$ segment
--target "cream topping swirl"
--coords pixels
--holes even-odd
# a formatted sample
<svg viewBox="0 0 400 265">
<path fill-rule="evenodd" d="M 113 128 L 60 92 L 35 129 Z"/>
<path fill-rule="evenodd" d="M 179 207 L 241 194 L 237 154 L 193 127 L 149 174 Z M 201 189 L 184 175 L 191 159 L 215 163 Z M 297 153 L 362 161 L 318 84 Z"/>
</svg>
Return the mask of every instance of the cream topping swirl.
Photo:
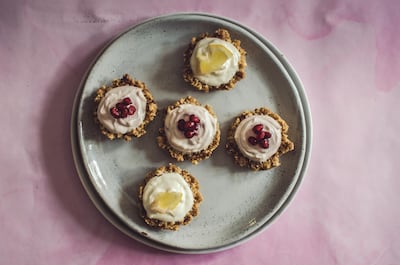
<svg viewBox="0 0 400 265">
<path fill-rule="evenodd" d="M 214 86 L 218 86 L 229 82 L 233 77 L 239 68 L 240 53 L 232 43 L 222 40 L 218 38 L 204 38 L 197 43 L 190 59 L 190 63 L 194 76 L 202 82 L 209 85 Z M 216 71 L 206 74 L 200 73 L 199 68 L 199 54 L 203 57 L 207 57 L 211 56 L 209 48 L 208 48 L 211 43 L 221 44 L 231 52 L 232 56 Z"/>
<path fill-rule="evenodd" d="M 281 131 L 282 129 L 280 124 L 276 120 L 271 117 L 267 115 L 254 115 L 248 117 L 241 121 L 236 130 L 234 137 L 237 144 L 242 154 L 251 160 L 259 162 L 264 162 L 277 152 L 281 144 Z M 269 139 L 269 148 L 263 148 L 258 145 L 253 145 L 249 143 L 248 138 L 251 136 L 256 136 L 252 129 L 257 124 L 263 124 L 263 130 L 267 131 L 271 133 L 271 137 Z"/>
<path fill-rule="evenodd" d="M 136 128 L 143 122 L 146 115 L 146 107 L 147 101 L 143 93 L 142 89 L 132 86 L 125 86 L 117 87 L 112 89 L 107 92 L 100 102 L 97 111 L 97 115 L 98 119 L 103 126 L 109 131 L 115 133 L 119 133 L 124 134 Z M 130 115 L 125 118 L 119 118 L 117 119 L 112 116 L 109 110 L 114 107 L 125 97 L 129 97 L 132 101 L 132 105 L 136 107 L 136 112 L 132 115 Z"/>
<path fill-rule="evenodd" d="M 164 126 L 166 136 L 170 145 L 176 150 L 186 154 L 191 153 L 198 152 L 207 148 L 212 142 L 216 134 L 218 125 L 217 123 L 217 119 L 209 113 L 207 109 L 201 106 L 189 104 L 181 104 L 176 108 L 168 112 L 165 119 Z M 183 132 L 178 129 L 178 121 L 181 119 L 188 120 L 191 114 L 196 115 L 200 120 L 197 131 L 197 135 L 189 139 L 185 137 Z"/>
<path fill-rule="evenodd" d="M 186 215 L 192 208 L 194 203 L 194 198 L 193 193 L 189 185 L 181 175 L 177 173 L 164 173 L 150 179 L 145 186 L 143 192 L 143 205 L 147 215 L 150 218 L 168 222 L 173 222 L 182 221 Z M 156 210 L 152 206 L 156 199 L 159 194 L 165 192 L 174 192 L 182 194 L 181 200 L 174 209 L 165 212 L 161 212 Z"/>
</svg>

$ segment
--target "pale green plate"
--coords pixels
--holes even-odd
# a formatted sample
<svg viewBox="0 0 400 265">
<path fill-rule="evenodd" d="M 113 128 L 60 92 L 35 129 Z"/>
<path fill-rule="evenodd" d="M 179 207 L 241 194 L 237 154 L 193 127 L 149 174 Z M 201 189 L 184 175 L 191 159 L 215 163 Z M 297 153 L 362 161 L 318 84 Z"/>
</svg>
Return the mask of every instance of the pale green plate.
<svg viewBox="0 0 400 265">
<path fill-rule="evenodd" d="M 273 45 L 258 34 L 234 21 L 207 14 L 192 14 L 184 13 L 153 18 L 129 29 L 113 40 L 96 59 L 82 82 L 76 97 L 72 118 L 72 145 L 77 170 L 84 186 L 96 206 L 109 221 L 127 235 L 145 244 L 168 251 L 186 253 L 201 253 L 214 252 L 235 246 L 260 233 L 279 215 L 293 197 L 304 175 L 310 155 L 312 133 L 310 111 L 303 87 L 295 72 L 283 56 Z M 125 72 L 147 84 L 153 94 L 161 112 L 166 106 L 187 95 L 192 95 L 202 103 L 212 105 L 221 124 L 221 143 L 211 158 L 195 166 L 187 162 L 177 164 L 197 177 L 200 183 L 204 200 L 200 208 L 201 213 L 193 222 L 176 232 L 155 230 L 145 225 L 138 212 L 137 188 L 147 172 L 173 161 L 166 152 L 158 148 L 155 140 L 158 128 L 162 125 L 162 114 L 150 124 L 146 136 L 127 142 L 120 140 L 110 141 L 101 134 L 93 118 L 94 105 L 92 99 L 97 88 L 115 78 L 121 77 Z M 267 171 L 255 172 L 236 166 L 224 148 L 227 129 L 235 116 L 245 110 L 251 110 L 264 105 L 282 116 L 290 126 L 289 137 L 295 142 L 295 150 L 282 157 L 282 166 Z M 204 32 L 212 32 L 221 27 L 228 29 L 233 37 L 242 41 L 242 47 L 248 51 L 246 76 L 233 90 L 205 93 L 196 91 L 183 81 L 181 76 L 183 59 L 182 55 L 192 37 Z"/>
</svg>

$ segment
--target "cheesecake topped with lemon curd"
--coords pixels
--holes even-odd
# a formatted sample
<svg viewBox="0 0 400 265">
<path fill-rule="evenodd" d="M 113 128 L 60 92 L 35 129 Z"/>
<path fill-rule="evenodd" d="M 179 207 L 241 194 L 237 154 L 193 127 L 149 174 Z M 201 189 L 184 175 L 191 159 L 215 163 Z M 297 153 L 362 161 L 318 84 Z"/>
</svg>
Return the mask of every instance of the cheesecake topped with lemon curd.
<svg viewBox="0 0 400 265">
<path fill-rule="evenodd" d="M 233 88 L 235 84 L 245 76 L 244 70 L 246 66 L 246 51 L 240 45 L 240 40 L 232 40 L 228 31 L 224 29 L 218 29 L 211 37 L 208 33 L 204 33 L 197 38 L 193 38 L 184 54 L 184 70 L 183 74 L 184 80 L 188 82 L 197 89 L 203 91 L 208 92 L 214 90 L 228 90 Z"/>
<path fill-rule="evenodd" d="M 147 174 L 143 184 L 139 187 L 139 199 L 141 203 L 142 212 L 142 216 L 146 223 L 151 226 L 157 228 L 173 230 L 178 230 L 179 226 L 188 224 L 193 218 L 199 214 L 199 205 L 203 199 L 199 189 L 199 184 L 196 178 L 184 170 L 170 163 L 168 166 L 161 167 Z"/>
</svg>

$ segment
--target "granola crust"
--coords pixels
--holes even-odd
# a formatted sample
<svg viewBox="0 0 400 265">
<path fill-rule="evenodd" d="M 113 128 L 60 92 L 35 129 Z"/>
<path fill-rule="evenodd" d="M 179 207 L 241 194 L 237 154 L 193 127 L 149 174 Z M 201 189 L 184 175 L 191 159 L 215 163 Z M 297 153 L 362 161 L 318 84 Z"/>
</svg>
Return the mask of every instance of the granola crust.
<svg viewBox="0 0 400 265">
<path fill-rule="evenodd" d="M 163 127 L 159 129 L 159 135 L 157 138 L 157 142 L 159 146 L 163 149 L 165 149 L 169 152 L 170 156 L 180 162 L 182 161 L 189 160 L 194 164 L 198 164 L 202 160 L 209 158 L 214 150 L 217 148 L 220 142 L 220 133 L 219 124 L 217 121 L 217 129 L 216 133 L 212 142 L 208 147 L 209 148 L 197 152 L 185 154 L 172 148 L 168 142 L 168 140 L 166 136 L 165 131 Z M 182 104 L 191 104 L 195 105 L 202 106 L 198 101 L 194 98 L 190 96 L 179 100 L 174 104 L 167 107 L 166 113 L 168 113 Z M 216 118 L 216 114 L 209 105 L 203 106 L 212 116 Z"/>
<path fill-rule="evenodd" d="M 139 188 L 139 192 L 138 197 L 140 202 L 141 208 L 141 216 L 148 225 L 155 228 L 173 230 L 175 231 L 179 229 L 180 225 L 185 225 L 191 222 L 192 219 L 199 214 L 199 206 L 203 199 L 203 198 L 199 190 L 199 184 L 198 180 L 187 171 L 182 169 L 177 166 L 170 163 L 168 166 L 164 166 L 157 169 L 147 174 L 144 180 L 144 182 Z M 157 176 L 167 172 L 172 173 L 177 173 L 181 175 L 189 185 L 194 197 L 194 203 L 191 210 L 186 214 L 183 221 L 173 222 L 167 222 L 147 217 L 145 210 L 143 206 L 143 194 L 144 188 L 150 179 Z"/>
<path fill-rule="evenodd" d="M 235 163 L 242 167 L 247 167 L 255 171 L 262 170 L 266 170 L 280 165 L 280 156 L 290 151 L 294 150 L 294 144 L 288 137 L 288 129 L 289 127 L 285 121 L 277 114 L 264 107 L 258 108 L 253 111 L 245 111 L 235 118 L 228 132 L 226 147 L 228 153 L 232 155 L 234 159 Z M 277 152 L 271 157 L 267 160 L 263 162 L 259 162 L 251 160 L 244 156 L 240 151 L 239 147 L 238 147 L 234 138 L 235 132 L 240 122 L 246 118 L 255 115 L 267 115 L 273 118 L 281 125 L 282 129 L 282 137 L 281 144 Z"/>
<path fill-rule="evenodd" d="M 197 37 L 193 37 L 187 49 L 184 53 L 184 58 L 183 77 L 185 81 L 189 83 L 198 90 L 206 92 L 218 90 L 229 90 L 233 88 L 237 82 L 245 77 L 245 72 L 244 70 L 247 65 L 246 60 L 246 51 L 240 46 L 241 42 L 240 40 L 232 40 L 229 32 L 225 29 L 218 29 L 211 35 L 208 33 L 204 33 Z M 193 72 L 190 65 L 190 59 L 197 43 L 201 40 L 208 37 L 213 37 L 221 39 L 225 41 L 229 42 L 236 47 L 240 54 L 240 59 L 238 64 L 239 68 L 237 72 L 229 82 L 218 86 L 212 86 L 205 84 L 195 77 L 194 78 Z"/>
<path fill-rule="evenodd" d="M 157 106 L 152 95 L 149 90 L 145 83 L 141 81 L 133 79 L 130 75 L 124 74 L 122 78 L 113 80 L 111 85 L 107 86 L 103 85 L 96 91 L 96 95 L 94 100 L 96 104 L 96 109 L 94 113 L 96 123 L 98 123 L 100 127 L 102 133 L 110 140 L 122 138 L 127 141 L 129 141 L 134 137 L 140 137 L 146 133 L 145 127 L 155 118 L 157 111 Z M 146 108 L 146 115 L 142 123 L 136 128 L 124 134 L 109 132 L 99 121 L 97 117 L 97 107 L 100 102 L 107 92 L 114 88 L 126 85 L 128 85 L 137 87 L 141 89 L 147 101 Z"/>
</svg>

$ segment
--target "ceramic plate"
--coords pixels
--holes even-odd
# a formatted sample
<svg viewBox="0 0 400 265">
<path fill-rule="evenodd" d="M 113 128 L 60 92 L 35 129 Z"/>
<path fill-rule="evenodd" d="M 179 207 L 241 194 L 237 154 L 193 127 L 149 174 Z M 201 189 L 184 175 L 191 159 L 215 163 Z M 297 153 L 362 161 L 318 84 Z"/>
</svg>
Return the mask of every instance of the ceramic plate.
<svg viewBox="0 0 400 265">
<path fill-rule="evenodd" d="M 173 252 L 200 253 L 222 250 L 239 244 L 259 233 L 282 212 L 298 188 L 307 166 L 311 142 L 311 120 L 307 100 L 298 77 L 277 49 L 258 34 L 234 21 L 206 14 L 173 14 L 152 19 L 135 26 L 120 35 L 103 50 L 88 71 L 77 94 L 74 108 L 72 130 L 75 161 L 83 184 L 98 208 L 113 224 L 132 237 L 151 246 Z M 211 158 L 196 165 L 186 162 L 175 164 L 187 170 L 199 179 L 204 200 L 200 207 L 200 215 L 178 231 L 160 231 L 147 227 L 139 215 L 137 190 L 146 173 L 158 167 L 175 161 L 156 145 L 157 130 L 162 126 L 162 115 L 158 115 L 148 128 L 148 133 L 143 137 L 127 142 L 120 140 L 110 141 L 103 136 L 93 118 L 94 105 L 93 100 L 95 89 L 121 76 L 126 72 L 135 78 L 144 81 L 150 89 L 161 112 L 170 104 L 182 97 L 190 95 L 198 99 L 201 103 L 212 105 L 221 124 L 221 143 Z M 235 166 L 231 157 L 225 152 L 224 146 L 227 130 L 234 117 L 245 110 L 251 110 L 264 105 L 282 116 L 290 126 L 289 137 L 294 141 L 296 150 L 283 156 L 281 166 L 267 171 L 255 172 Z M 192 37 L 204 32 L 212 32 L 221 27 L 228 29 L 234 39 L 241 39 L 243 49 L 248 51 L 246 76 L 233 90 L 208 93 L 196 91 L 183 81 L 181 74 L 182 70 L 183 53 Z"/>
</svg>

